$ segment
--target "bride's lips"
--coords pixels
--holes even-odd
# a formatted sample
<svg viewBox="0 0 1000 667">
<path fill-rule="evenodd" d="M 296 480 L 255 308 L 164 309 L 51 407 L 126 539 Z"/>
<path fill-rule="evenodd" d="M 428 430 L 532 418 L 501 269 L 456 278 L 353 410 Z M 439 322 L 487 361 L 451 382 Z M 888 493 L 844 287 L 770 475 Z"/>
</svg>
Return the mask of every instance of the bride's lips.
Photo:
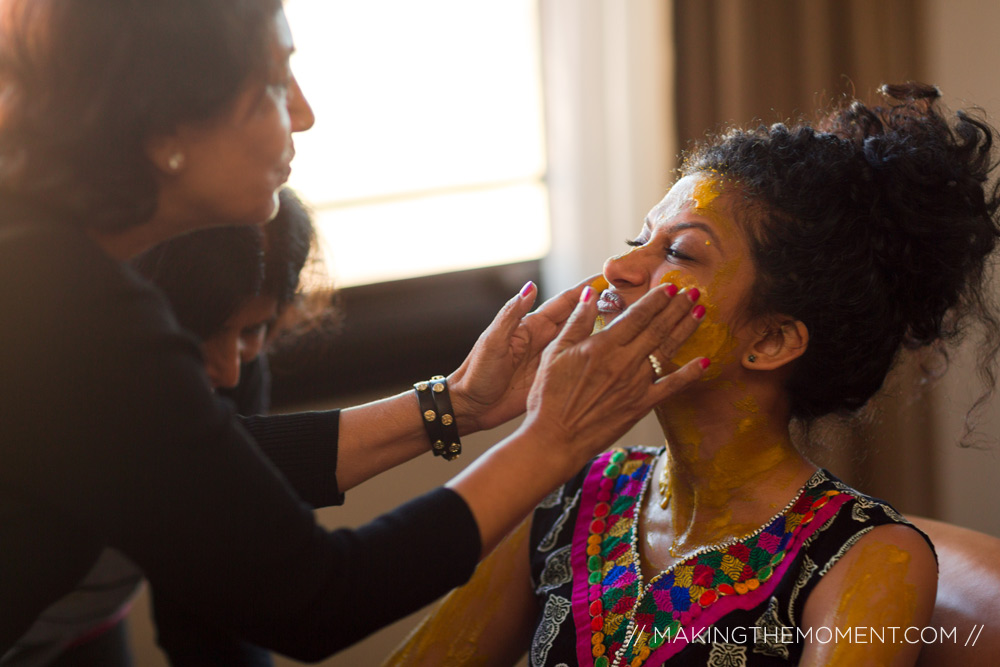
<svg viewBox="0 0 1000 667">
<path fill-rule="evenodd" d="M 598 311 L 605 316 L 610 321 L 622 313 L 627 307 L 622 297 L 614 291 L 609 289 L 602 292 L 597 303 Z"/>
</svg>

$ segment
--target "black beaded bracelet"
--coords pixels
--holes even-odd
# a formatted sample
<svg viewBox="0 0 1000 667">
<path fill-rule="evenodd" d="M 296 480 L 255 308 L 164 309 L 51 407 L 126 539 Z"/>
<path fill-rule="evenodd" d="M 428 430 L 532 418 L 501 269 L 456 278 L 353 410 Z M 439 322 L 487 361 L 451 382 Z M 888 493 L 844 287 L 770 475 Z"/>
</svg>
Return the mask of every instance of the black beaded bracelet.
<svg viewBox="0 0 1000 667">
<path fill-rule="evenodd" d="M 431 443 L 431 448 L 434 455 L 441 456 L 445 448 L 441 432 L 441 426 L 430 388 L 430 383 L 425 381 L 413 384 L 417 397 L 422 421 Z"/>
<path fill-rule="evenodd" d="M 447 380 L 442 376 L 436 376 L 431 379 L 432 385 L 432 393 L 439 417 L 444 448 L 442 455 L 446 460 L 452 460 L 459 457 L 462 450 L 453 408 L 447 386 Z"/>
<path fill-rule="evenodd" d="M 453 460 L 461 454 L 461 444 L 445 377 L 439 375 L 432 377 L 429 381 L 415 383 L 414 388 L 417 395 L 423 423 L 431 443 L 431 449 L 435 456 L 441 456 L 447 460 Z"/>
</svg>

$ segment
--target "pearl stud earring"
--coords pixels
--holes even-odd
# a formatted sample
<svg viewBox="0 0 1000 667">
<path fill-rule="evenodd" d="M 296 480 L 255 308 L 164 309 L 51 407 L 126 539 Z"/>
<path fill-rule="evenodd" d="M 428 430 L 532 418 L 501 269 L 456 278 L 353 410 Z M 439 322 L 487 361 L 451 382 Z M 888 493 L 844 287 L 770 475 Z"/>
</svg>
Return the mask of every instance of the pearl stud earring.
<svg viewBox="0 0 1000 667">
<path fill-rule="evenodd" d="M 184 164 L 184 157 L 183 153 L 177 152 L 168 157 L 168 167 L 171 172 L 176 172 L 180 170 Z"/>
</svg>

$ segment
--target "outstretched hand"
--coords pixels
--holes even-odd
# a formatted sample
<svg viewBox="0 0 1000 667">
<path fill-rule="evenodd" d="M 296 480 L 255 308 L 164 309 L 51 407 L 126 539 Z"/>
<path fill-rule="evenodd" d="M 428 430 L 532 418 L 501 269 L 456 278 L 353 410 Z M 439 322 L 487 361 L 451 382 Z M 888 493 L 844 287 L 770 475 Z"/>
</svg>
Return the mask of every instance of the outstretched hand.
<svg viewBox="0 0 1000 667">
<path fill-rule="evenodd" d="M 526 400 L 545 348 L 554 339 L 573 312 L 583 288 L 594 280 L 595 276 L 545 301 L 535 312 L 529 313 L 537 297 L 537 287 L 529 281 L 519 294 L 506 303 L 480 337 L 463 363 L 448 379 L 460 430 L 467 432 L 495 427 L 523 413 L 526 405 Z"/>
</svg>

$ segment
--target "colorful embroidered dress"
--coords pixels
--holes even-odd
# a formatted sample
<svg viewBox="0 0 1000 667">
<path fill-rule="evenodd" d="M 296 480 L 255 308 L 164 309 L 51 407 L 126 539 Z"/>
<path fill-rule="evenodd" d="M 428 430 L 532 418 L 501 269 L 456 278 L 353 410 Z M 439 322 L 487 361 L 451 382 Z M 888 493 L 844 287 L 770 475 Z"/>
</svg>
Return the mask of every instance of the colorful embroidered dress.
<svg viewBox="0 0 1000 667">
<path fill-rule="evenodd" d="M 532 578 L 542 611 L 530 649 L 530 666 L 591 665 L 597 667 L 675 664 L 724 666 L 797 664 L 806 642 L 827 637 L 809 638 L 798 626 L 807 596 L 820 579 L 858 539 L 877 525 L 906 522 L 890 505 L 855 492 L 824 470 L 817 471 L 788 506 L 753 533 L 741 539 L 695 552 L 682 562 L 644 582 L 638 566 L 636 520 L 659 450 L 636 448 L 609 452 L 597 458 L 576 478 L 543 501 L 534 514 L 531 545 Z"/>
</svg>

